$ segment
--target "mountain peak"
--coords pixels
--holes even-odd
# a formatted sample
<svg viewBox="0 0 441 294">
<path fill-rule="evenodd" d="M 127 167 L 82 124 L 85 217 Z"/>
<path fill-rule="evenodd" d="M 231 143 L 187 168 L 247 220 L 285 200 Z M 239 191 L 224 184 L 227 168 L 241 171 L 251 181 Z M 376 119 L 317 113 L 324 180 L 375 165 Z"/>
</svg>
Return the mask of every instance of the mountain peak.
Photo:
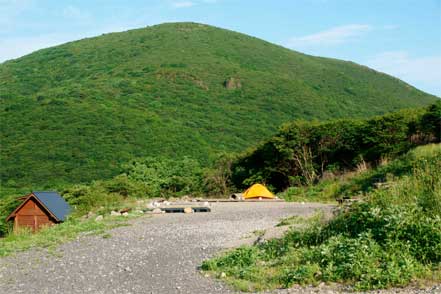
<svg viewBox="0 0 441 294">
<path fill-rule="evenodd" d="M 292 119 L 324 119 L 344 117 L 366 117 L 401 108 L 425 105 L 437 99 L 412 87 L 397 79 L 353 63 L 305 55 L 253 37 L 203 24 L 186 23 L 169 23 L 81 40 L 38 51 L 18 59 L 0 64 L 0 97 L 2 104 L 0 115 L 7 123 L 1 127 L 1 179 L 28 183 L 42 183 L 48 177 L 67 182 L 77 182 L 109 177 L 117 172 L 120 164 L 134 157 L 157 155 L 174 157 L 189 156 L 208 162 L 215 153 L 221 151 L 241 151 L 274 132 L 280 124 Z"/>
</svg>

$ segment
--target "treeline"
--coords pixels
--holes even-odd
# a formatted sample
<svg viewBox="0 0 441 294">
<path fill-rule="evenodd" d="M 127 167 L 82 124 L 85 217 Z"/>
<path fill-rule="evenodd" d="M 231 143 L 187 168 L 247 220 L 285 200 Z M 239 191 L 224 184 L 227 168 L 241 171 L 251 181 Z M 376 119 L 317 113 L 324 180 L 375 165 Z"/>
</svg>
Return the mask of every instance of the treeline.
<svg viewBox="0 0 441 294">
<path fill-rule="evenodd" d="M 345 119 L 320 123 L 316 122 L 296 121 L 282 126 L 278 134 L 255 149 L 237 157 L 227 153 L 220 154 L 210 167 L 205 167 L 197 160 L 186 157 L 177 160 L 164 157 L 148 157 L 134 159 L 123 166 L 119 175 L 107 180 L 98 180 L 85 184 L 32 187 L 33 190 L 44 189 L 58 190 L 75 209 L 74 217 L 86 214 L 90 211 L 104 213 L 126 204 L 127 198 L 132 199 L 161 197 L 166 198 L 187 196 L 200 197 L 225 196 L 232 192 L 240 191 L 254 183 L 260 182 L 270 186 L 275 191 L 282 191 L 291 186 L 313 184 L 327 173 L 337 174 L 361 165 L 375 165 L 382 159 L 391 158 L 406 152 L 413 147 L 433 142 L 440 142 L 441 130 L 441 101 L 425 109 L 405 110 L 366 120 Z M 11 189 L 2 192 L 3 196 L 0 205 L 0 236 L 4 235 L 11 227 L 3 221 L 19 202 L 15 198 L 30 191 Z"/>
<path fill-rule="evenodd" d="M 328 172 L 337 173 L 368 165 L 376 165 L 382 160 L 392 158 L 404 153 L 416 146 L 440 141 L 441 131 L 441 102 L 437 102 L 424 109 L 403 110 L 369 119 L 345 119 L 322 122 L 295 121 L 282 126 L 277 135 L 261 145 L 239 157 L 232 163 L 231 172 L 231 183 L 238 188 L 243 188 L 255 182 L 262 182 L 273 187 L 277 191 L 281 191 L 290 186 L 298 185 L 313 184 Z"/>
</svg>

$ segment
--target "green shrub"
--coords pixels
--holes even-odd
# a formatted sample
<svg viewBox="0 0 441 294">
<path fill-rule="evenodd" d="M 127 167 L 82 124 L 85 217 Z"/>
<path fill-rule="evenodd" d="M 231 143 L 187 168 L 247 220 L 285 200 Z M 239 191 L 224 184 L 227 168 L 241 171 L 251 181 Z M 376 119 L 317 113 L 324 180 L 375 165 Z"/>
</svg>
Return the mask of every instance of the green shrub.
<svg viewBox="0 0 441 294">
<path fill-rule="evenodd" d="M 146 158 L 134 160 L 128 164 L 124 165 L 124 171 L 131 180 L 142 183 L 148 187 L 151 197 L 158 197 L 181 196 L 186 194 L 199 193 L 202 191 L 203 181 L 203 171 L 198 161 L 185 157 L 180 160 L 175 160 L 167 158 L 155 157 L 148 157 Z"/>
<path fill-rule="evenodd" d="M 354 169 L 358 166 L 365 165 L 376 166 L 383 158 L 393 158 L 405 153 L 416 146 L 433 142 L 440 142 L 439 133 L 439 114 L 441 106 L 439 102 L 425 109 L 403 110 L 385 115 L 363 120 L 348 119 L 325 122 L 315 122 L 297 121 L 284 125 L 274 137 L 239 157 L 232 165 L 232 181 L 239 189 L 255 182 L 262 182 L 275 187 L 278 192 L 294 185 L 309 185 L 317 183 L 318 179 L 326 172 L 341 172 Z"/>
</svg>

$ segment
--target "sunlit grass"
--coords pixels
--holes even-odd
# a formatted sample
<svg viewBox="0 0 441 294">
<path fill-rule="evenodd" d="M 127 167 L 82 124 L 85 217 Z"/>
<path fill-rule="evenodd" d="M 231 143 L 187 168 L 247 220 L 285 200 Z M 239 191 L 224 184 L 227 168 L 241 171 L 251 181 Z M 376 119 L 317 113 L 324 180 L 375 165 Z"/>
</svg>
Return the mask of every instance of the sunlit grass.
<svg viewBox="0 0 441 294">
<path fill-rule="evenodd" d="M 4 238 L 0 238 L 0 257 L 9 255 L 30 249 L 41 249 L 43 248 L 51 250 L 63 243 L 73 240 L 80 236 L 89 235 L 98 235 L 103 234 L 103 238 L 107 238 L 111 237 L 106 231 L 116 227 L 128 225 L 126 217 L 107 217 L 100 221 L 95 221 L 95 219 L 84 220 L 76 219 L 70 219 L 63 223 L 48 227 L 42 229 L 36 233 L 23 229 L 17 232 L 11 232 Z"/>
</svg>

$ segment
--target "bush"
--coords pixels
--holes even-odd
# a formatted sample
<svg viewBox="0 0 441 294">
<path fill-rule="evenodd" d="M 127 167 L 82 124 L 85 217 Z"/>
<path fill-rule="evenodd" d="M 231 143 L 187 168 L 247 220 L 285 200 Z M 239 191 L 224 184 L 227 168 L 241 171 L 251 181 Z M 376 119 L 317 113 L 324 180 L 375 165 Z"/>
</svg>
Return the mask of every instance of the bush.
<svg viewBox="0 0 441 294">
<path fill-rule="evenodd" d="M 404 110 L 365 120 L 346 119 L 320 123 L 316 122 L 296 121 L 282 126 L 277 135 L 256 148 L 239 157 L 232 165 L 232 182 L 239 188 L 243 188 L 251 183 L 259 181 L 275 187 L 279 192 L 292 185 L 315 184 L 326 171 L 340 172 L 353 169 L 359 164 L 376 166 L 383 158 L 393 158 L 405 153 L 415 146 L 435 142 L 440 142 L 440 115 L 441 103 L 437 103 L 426 109 Z"/>
<path fill-rule="evenodd" d="M 198 161 L 185 157 L 180 160 L 176 160 L 158 157 L 149 157 L 135 160 L 124 166 L 124 171 L 128 178 L 131 180 L 145 184 L 148 187 L 151 197 L 159 197 L 180 196 L 188 194 L 196 194 L 202 192 L 203 180 L 203 171 Z"/>
</svg>

